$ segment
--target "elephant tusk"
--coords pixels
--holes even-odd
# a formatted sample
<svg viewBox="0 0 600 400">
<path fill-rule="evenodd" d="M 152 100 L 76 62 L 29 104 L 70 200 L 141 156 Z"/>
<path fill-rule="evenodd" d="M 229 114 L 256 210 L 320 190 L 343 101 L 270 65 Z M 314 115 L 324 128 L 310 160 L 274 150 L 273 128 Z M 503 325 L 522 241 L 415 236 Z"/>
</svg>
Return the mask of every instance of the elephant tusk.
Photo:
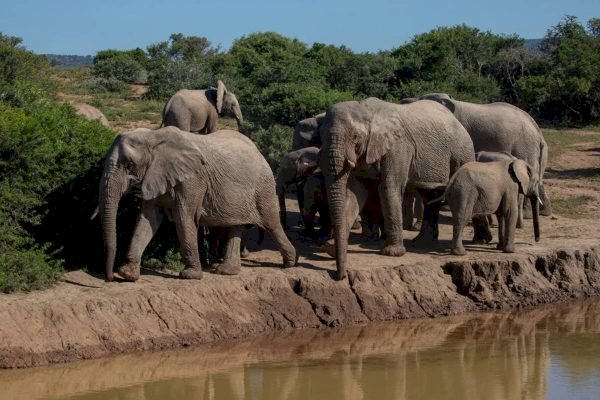
<svg viewBox="0 0 600 400">
<path fill-rule="evenodd" d="M 543 207 L 544 205 L 540 197 L 538 195 L 537 199 L 540 205 Z"/>
<path fill-rule="evenodd" d="M 99 211 L 99 206 L 97 205 L 93 212 L 93 213 L 90 218 L 90 220 L 92 220 L 98 215 Z"/>
</svg>

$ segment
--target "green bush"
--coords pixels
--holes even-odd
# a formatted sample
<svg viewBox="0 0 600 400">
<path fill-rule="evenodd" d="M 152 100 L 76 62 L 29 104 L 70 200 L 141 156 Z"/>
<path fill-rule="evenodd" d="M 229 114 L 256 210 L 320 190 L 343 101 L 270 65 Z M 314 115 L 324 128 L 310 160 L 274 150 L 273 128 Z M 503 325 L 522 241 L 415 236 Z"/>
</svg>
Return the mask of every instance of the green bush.
<svg viewBox="0 0 600 400">
<path fill-rule="evenodd" d="M 78 258 L 73 256 L 82 252 L 89 237 L 93 236 L 89 230 L 89 216 L 97 203 L 97 190 L 102 157 L 112 141 L 114 134 L 95 121 L 88 121 L 78 116 L 71 106 L 49 103 L 32 110 L 28 110 L 0 104 L 0 226 L 10 228 L 0 230 L 0 248 L 4 254 L 0 267 L 0 285 L 3 291 L 31 289 L 46 285 L 54 281 L 60 276 L 63 260 Z"/>
<path fill-rule="evenodd" d="M 140 49 L 136 49 L 128 51 L 110 50 L 99 51 L 94 59 L 94 74 L 99 77 L 106 79 L 116 79 L 124 82 L 138 84 L 144 84 L 147 82 L 148 74 L 144 64 L 147 64 L 147 58 L 145 52 Z"/>
<path fill-rule="evenodd" d="M 130 93 L 130 89 L 128 84 L 118 79 L 113 77 L 105 78 L 99 77 L 86 80 L 83 85 L 87 93 L 99 94 L 106 93 L 117 93 L 124 96 Z"/>
<path fill-rule="evenodd" d="M 247 123 L 244 128 L 245 133 L 252 139 L 269 164 L 274 173 L 276 174 L 281 158 L 291 150 L 293 129 L 289 127 L 280 125 L 272 125 L 268 128 L 264 128 Z"/>
<path fill-rule="evenodd" d="M 196 89 L 207 88 L 215 84 L 212 72 L 207 63 L 179 60 L 162 64 L 151 72 L 148 80 L 149 86 L 149 90 L 144 96 L 148 98 L 160 100 L 165 100 L 169 98 L 176 92 L 181 89 Z"/>
</svg>

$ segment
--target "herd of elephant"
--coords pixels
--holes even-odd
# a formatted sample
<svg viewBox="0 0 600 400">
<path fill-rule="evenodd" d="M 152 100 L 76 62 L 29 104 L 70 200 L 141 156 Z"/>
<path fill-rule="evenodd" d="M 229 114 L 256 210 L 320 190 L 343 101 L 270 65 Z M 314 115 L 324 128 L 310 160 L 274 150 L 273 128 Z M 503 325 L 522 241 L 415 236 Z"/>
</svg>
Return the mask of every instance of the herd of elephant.
<svg viewBox="0 0 600 400">
<path fill-rule="evenodd" d="M 161 129 L 138 129 L 118 134 L 107 154 L 100 184 L 99 206 L 104 234 L 106 280 L 112 281 L 116 252 L 116 225 L 118 204 L 123 195 L 134 186 L 141 186 L 142 204 L 125 262 L 117 271 L 123 279 L 134 281 L 139 278 L 142 254 L 166 215 L 175 225 L 185 266 L 180 278 L 201 279 L 205 265 L 198 246 L 208 231 L 219 231 L 225 238 L 221 254 L 222 262 L 211 267 L 215 273 L 233 275 L 241 271 L 240 248 L 243 229 L 254 224 L 271 235 L 283 257 L 284 267 L 294 266 L 298 259 L 296 250 L 286 235 L 285 189 L 288 184 L 297 185 L 298 199 L 306 234 L 323 238 L 326 251 L 336 259 L 337 279 L 345 278 L 348 238 L 353 225 L 360 220 L 369 238 L 384 237 L 383 255 L 400 257 L 404 254 L 403 229 L 415 229 L 414 217 L 421 218 L 415 243 L 431 245 L 438 239 L 438 215 L 444 200 L 452 211 L 453 227 L 452 254 L 463 255 L 462 232 L 467 223 L 473 222 L 477 240 L 490 242 L 488 217 L 493 213 L 498 217 L 498 249 L 513 253 L 515 228 L 523 225 L 523 209 L 529 203 L 536 241 L 540 238 L 539 214 L 551 215 L 550 202 L 544 192 L 543 179 L 549 150 L 539 127 L 527 113 L 507 103 L 475 104 L 459 101 L 441 93 L 403 100 L 399 105 L 374 98 L 337 103 L 329 107 L 325 113 L 300 121 L 295 129 L 291 152 L 282 158 L 276 179 L 268 164 L 251 139 L 235 130 L 217 130 L 219 115 L 233 115 L 241 128 L 243 118 L 237 98 L 219 80 L 217 88 L 202 90 L 180 90 L 165 104 Z"/>
</svg>

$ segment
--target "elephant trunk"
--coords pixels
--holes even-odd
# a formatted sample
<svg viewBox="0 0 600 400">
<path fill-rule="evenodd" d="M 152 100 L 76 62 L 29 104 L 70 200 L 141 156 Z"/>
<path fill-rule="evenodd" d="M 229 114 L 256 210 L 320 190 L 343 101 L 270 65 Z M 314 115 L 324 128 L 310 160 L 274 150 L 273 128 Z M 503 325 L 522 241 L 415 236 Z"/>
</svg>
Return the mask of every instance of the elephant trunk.
<svg viewBox="0 0 600 400">
<path fill-rule="evenodd" d="M 347 250 L 348 228 L 346 223 L 345 212 L 346 195 L 349 171 L 347 164 L 340 145 L 336 146 L 333 144 L 328 153 L 329 157 L 328 173 L 326 174 L 327 192 L 332 226 L 333 226 L 335 245 L 337 272 L 337 279 L 340 280 L 346 278 L 346 256 Z"/>
<path fill-rule="evenodd" d="M 237 106 L 234 110 L 234 115 L 237 122 L 238 130 L 239 131 L 243 130 L 242 129 L 243 123 L 243 116 L 240 108 Z"/>
<path fill-rule="evenodd" d="M 540 236 L 539 213 L 539 197 L 536 193 L 536 195 L 532 196 L 529 197 L 530 202 L 532 211 L 532 216 L 535 240 L 536 242 L 540 240 Z"/>
<path fill-rule="evenodd" d="M 100 201 L 99 201 L 103 234 L 105 254 L 105 274 L 107 282 L 114 280 L 113 270 L 117 247 L 116 216 L 120 199 L 123 193 L 121 180 L 113 173 L 109 173 L 104 175 L 100 185 Z"/>
</svg>

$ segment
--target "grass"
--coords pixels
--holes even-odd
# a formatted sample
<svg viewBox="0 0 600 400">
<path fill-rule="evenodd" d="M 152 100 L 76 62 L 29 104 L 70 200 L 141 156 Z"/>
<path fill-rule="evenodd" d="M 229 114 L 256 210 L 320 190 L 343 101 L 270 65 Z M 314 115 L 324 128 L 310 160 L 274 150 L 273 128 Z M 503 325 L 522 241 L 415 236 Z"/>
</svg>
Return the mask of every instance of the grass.
<svg viewBox="0 0 600 400">
<path fill-rule="evenodd" d="M 60 83 L 60 90 L 63 100 L 68 101 L 88 103 L 100 109 L 105 115 L 115 129 L 132 128 L 135 123 L 139 121 L 149 122 L 158 126 L 161 121 L 161 112 L 164 102 L 136 97 L 130 86 L 126 85 L 121 89 L 112 92 L 107 90 L 93 75 L 91 67 L 81 67 L 77 68 L 67 68 L 55 69 L 55 76 Z"/>
<path fill-rule="evenodd" d="M 552 203 L 553 211 L 558 214 L 562 216 L 574 219 L 588 218 L 590 216 L 586 211 L 585 206 L 590 202 L 594 200 L 591 196 L 581 195 L 579 196 L 563 199 L 553 199 Z"/>
<path fill-rule="evenodd" d="M 583 143 L 592 143 L 600 145 L 600 127 L 589 127 L 585 130 L 593 130 L 594 132 L 598 131 L 599 135 L 583 135 L 574 130 L 566 130 L 542 129 L 546 141 L 549 147 L 549 155 L 550 159 L 558 156 L 566 151 L 575 149 Z"/>
</svg>

